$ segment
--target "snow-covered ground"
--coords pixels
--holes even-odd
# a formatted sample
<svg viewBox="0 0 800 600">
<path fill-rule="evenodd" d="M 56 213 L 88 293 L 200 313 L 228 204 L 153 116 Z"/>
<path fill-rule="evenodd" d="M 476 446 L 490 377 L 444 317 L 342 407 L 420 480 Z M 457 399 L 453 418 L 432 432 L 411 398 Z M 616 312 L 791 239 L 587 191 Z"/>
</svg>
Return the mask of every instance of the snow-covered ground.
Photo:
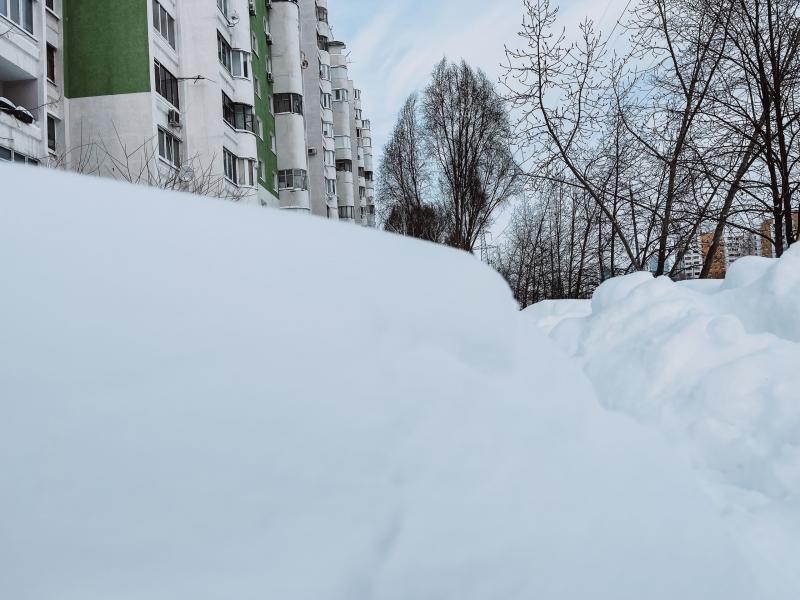
<svg viewBox="0 0 800 600">
<path fill-rule="evenodd" d="M 737 537 L 750 554 L 749 562 L 768 574 L 776 589 L 764 598 L 781 597 L 786 589 L 800 598 L 800 246 L 778 261 L 750 256 L 736 262 L 725 281 L 672 282 L 640 273 L 604 283 L 590 302 L 541 303 L 524 313 L 574 358 L 588 376 L 603 406 L 662 432 L 675 448 L 689 456 Z"/>
<path fill-rule="evenodd" d="M 796 352 L 797 339 L 779 339 L 771 329 L 780 322 L 763 316 L 736 327 L 742 316 L 695 316 L 684 308 L 684 330 L 659 330 L 673 308 L 657 299 L 667 284 L 632 278 L 603 288 L 590 314 L 583 304 L 549 312 L 554 342 L 540 331 L 531 312 L 520 314 L 502 278 L 471 257 L 445 248 L 335 223 L 43 170 L 0 166 L 0 577 L 0 597 L 18 600 L 197 600 L 281 598 L 287 600 L 785 600 L 798 597 L 785 568 L 797 564 L 789 534 L 776 529 L 792 522 L 791 502 L 797 502 L 796 426 L 791 390 L 770 376 Z M 689 358 L 704 350 L 715 355 L 681 375 L 694 394 L 681 404 L 666 393 L 683 348 Z M 731 305 L 750 315 L 742 280 L 726 293 L 674 292 L 707 307 Z M 747 394 L 726 398 L 712 389 L 719 366 L 738 360 L 739 369 L 719 381 L 723 389 L 771 394 L 759 418 Z M 674 351 L 664 353 L 656 373 L 646 373 L 659 335 Z M 615 303 L 630 305 L 629 319 L 610 318 L 601 333 L 602 314 L 613 315 Z M 652 324 L 634 331 L 645 301 L 652 303 Z M 789 300 L 755 294 L 776 310 Z M 639 344 L 624 354 L 613 339 Z M 653 287 L 638 304 L 635 289 Z M 762 344 L 744 355 L 744 341 Z M 569 359 L 559 345 L 583 358 Z"/>
</svg>

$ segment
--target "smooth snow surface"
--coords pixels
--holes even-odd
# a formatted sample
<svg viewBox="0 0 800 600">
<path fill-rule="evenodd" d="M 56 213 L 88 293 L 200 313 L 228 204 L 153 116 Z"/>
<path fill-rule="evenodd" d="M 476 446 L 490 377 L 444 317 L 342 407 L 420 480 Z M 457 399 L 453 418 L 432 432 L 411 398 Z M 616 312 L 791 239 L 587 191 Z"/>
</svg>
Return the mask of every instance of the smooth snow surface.
<svg viewBox="0 0 800 600">
<path fill-rule="evenodd" d="M 351 226 L 48 171 L 0 165 L 0 332 L 0 598 L 12 600 L 705 600 L 769 600 L 770 572 L 752 558 L 687 461 L 652 429 L 602 407 L 584 374 L 518 310 L 501 278 L 467 254 Z M 686 330 L 689 345 L 721 341 L 734 357 L 739 340 L 760 336 L 765 364 L 791 343 L 713 318 L 699 331 Z M 722 438 L 706 462 L 723 467 L 727 455 L 755 474 L 777 442 L 753 438 L 760 450 Z M 771 493 L 787 495 L 796 481 L 787 456 L 761 472 Z M 629 373 L 642 386 L 650 379 L 632 363 L 610 365 L 607 375 L 626 403 Z M 676 424 L 684 413 L 696 413 L 698 427 L 726 429 L 688 401 L 684 411 L 665 403 Z M 781 412 L 763 414 L 765 433 L 791 435 Z M 755 418 L 746 403 L 733 400 L 735 425 Z M 764 383 L 775 395 L 775 411 L 786 410 L 787 389 Z M 718 393 L 713 415 L 722 414 L 726 397 Z"/>
<path fill-rule="evenodd" d="M 676 284 L 667 279 L 638 274 L 609 281 L 599 288 L 591 302 L 539 304 L 524 312 L 581 364 L 604 406 L 663 432 L 675 447 L 690 457 L 753 565 L 770 581 L 762 598 L 800 598 L 800 246 L 779 260 L 750 257 L 737 260 L 724 282 L 699 282 Z"/>
</svg>

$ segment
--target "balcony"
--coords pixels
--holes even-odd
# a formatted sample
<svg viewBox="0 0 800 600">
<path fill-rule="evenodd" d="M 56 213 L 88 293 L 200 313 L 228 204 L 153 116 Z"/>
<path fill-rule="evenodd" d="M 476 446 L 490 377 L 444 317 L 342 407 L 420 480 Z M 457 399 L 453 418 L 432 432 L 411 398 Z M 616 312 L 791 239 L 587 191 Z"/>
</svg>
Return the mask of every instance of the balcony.
<svg viewBox="0 0 800 600">
<path fill-rule="evenodd" d="M 0 56 L 0 111 L 7 117 L 12 117 L 24 125 L 29 125 L 39 120 L 38 100 L 39 96 L 39 83 L 33 75 L 6 58 Z"/>
</svg>

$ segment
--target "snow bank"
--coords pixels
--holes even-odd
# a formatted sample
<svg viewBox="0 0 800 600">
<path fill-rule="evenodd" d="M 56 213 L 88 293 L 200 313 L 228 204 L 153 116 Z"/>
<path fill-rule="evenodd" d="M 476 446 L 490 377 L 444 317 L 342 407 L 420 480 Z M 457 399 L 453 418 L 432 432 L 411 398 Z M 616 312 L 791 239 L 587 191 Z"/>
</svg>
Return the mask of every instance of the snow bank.
<svg viewBox="0 0 800 600">
<path fill-rule="evenodd" d="M 0 165 L 0 282 L 0 598 L 27 600 L 183 599 L 400 600 L 588 600 L 736 600 L 764 598 L 764 573 L 756 571 L 688 466 L 657 435 L 627 418 L 602 410 L 586 378 L 517 309 L 501 278 L 468 256 L 436 246 L 317 220 L 46 171 L 32 171 Z M 731 356 L 747 332 L 710 324 L 695 337 L 723 336 Z M 774 469 L 769 480 L 775 492 L 790 489 L 795 474 Z M 764 352 L 779 353 L 776 339 L 761 333 Z M 752 415 L 744 404 L 734 417 L 745 423 Z"/>
<path fill-rule="evenodd" d="M 778 261 L 752 257 L 735 262 L 725 282 L 709 285 L 675 284 L 665 278 L 654 279 L 649 274 L 636 274 L 607 282 L 599 288 L 591 302 L 582 304 L 583 315 L 570 304 L 565 307 L 541 305 L 524 312 L 583 365 L 603 405 L 663 431 L 676 447 L 687 451 L 744 547 L 751 552 L 750 562 L 769 574 L 773 586 L 765 597 L 800 597 L 800 378 L 800 247 Z"/>
</svg>

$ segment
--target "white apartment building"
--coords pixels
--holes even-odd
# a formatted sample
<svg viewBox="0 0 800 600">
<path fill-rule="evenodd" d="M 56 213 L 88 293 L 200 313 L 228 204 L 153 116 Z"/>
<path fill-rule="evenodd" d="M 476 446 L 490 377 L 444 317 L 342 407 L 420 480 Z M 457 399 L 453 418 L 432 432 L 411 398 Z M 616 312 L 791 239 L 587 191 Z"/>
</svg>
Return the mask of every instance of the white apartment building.
<svg viewBox="0 0 800 600">
<path fill-rule="evenodd" d="M 37 165 L 45 161 L 51 152 L 56 153 L 59 148 L 56 135 L 64 118 L 65 104 L 63 100 L 63 68 L 59 58 L 63 42 L 62 22 L 60 16 L 61 0 L 47 0 L 43 2 L 31 0 L 0 0 L 0 160 Z"/>
<path fill-rule="evenodd" d="M 175 188 L 368 224 L 371 162 L 366 153 L 359 95 L 349 79 L 344 44 L 332 41 L 326 0 L 133 0 L 119 3 L 106 0 L 0 0 L 0 160 L 51 165 L 138 182 Z"/>
</svg>

